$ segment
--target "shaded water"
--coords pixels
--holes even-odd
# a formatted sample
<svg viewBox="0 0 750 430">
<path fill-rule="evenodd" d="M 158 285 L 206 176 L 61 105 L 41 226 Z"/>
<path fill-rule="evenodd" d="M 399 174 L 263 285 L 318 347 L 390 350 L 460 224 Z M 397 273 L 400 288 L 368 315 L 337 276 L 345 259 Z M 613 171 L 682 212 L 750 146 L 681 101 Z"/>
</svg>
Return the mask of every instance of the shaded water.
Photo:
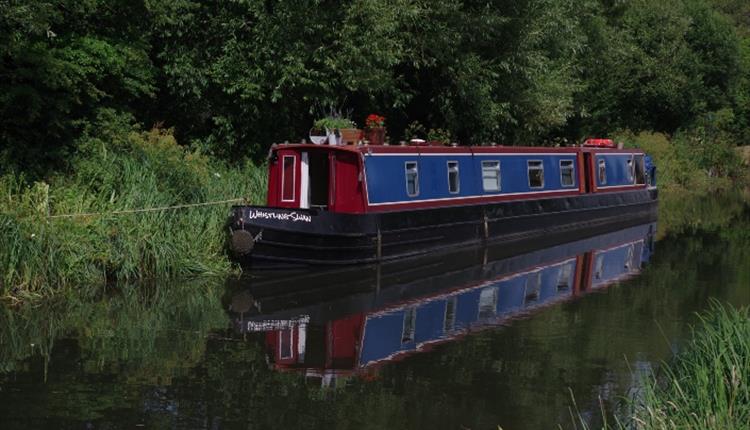
<svg viewBox="0 0 750 430">
<path fill-rule="evenodd" d="M 124 287 L 101 298 L 70 297 L 19 309 L 0 308 L 0 428 L 350 428 L 529 429 L 571 426 L 572 393 L 583 416 L 595 425 L 601 421 L 601 406 L 610 412 L 638 385 L 638 378 L 671 357 L 690 335 L 690 325 L 713 298 L 736 305 L 750 305 L 750 208 L 732 199 L 664 202 L 657 235 L 650 223 L 540 248 L 525 248 L 513 255 L 506 249 L 475 249 L 390 267 L 349 270 L 306 276 L 295 274 L 265 276 L 224 286 L 214 281 L 152 287 Z"/>
</svg>

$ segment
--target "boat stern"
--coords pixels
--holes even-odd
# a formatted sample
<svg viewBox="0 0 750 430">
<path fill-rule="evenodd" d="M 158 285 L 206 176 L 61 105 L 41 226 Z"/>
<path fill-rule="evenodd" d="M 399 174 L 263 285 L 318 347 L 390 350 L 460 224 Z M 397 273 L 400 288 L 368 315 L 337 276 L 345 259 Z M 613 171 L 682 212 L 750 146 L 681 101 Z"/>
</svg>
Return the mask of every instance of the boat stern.
<svg viewBox="0 0 750 430">
<path fill-rule="evenodd" d="M 326 264 L 348 264 L 374 261 L 377 256 L 376 242 L 377 230 L 375 219 L 371 216 L 334 213 L 321 209 L 296 209 L 254 206 L 233 206 L 230 222 L 230 247 L 234 257 L 243 265 L 256 267 L 260 265 L 279 263 L 283 265 Z"/>
</svg>

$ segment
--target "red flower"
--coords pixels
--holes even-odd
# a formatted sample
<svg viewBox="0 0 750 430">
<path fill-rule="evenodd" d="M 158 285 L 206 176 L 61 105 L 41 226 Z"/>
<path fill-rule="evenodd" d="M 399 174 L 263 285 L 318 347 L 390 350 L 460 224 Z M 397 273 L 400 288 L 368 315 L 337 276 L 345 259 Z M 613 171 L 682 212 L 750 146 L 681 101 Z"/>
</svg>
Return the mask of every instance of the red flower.
<svg viewBox="0 0 750 430">
<path fill-rule="evenodd" d="M 369 114 L 365 120 L 365 124 L 367 128 L 374 128 L 383 127 L 385 122 L 385 117 L 375 114 Z"/>
</svg>

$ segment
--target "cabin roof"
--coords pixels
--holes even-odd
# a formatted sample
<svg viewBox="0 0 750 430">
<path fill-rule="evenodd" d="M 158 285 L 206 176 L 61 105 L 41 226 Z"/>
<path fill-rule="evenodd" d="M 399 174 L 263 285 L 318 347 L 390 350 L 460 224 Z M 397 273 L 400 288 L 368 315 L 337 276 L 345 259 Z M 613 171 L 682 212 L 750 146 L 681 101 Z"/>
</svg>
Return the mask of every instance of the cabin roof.
<svg viewBox="0 0 750 430">
<path fill-rule="evenodd" d="M 583 152 L 612 153 L 644 153 L 641 149 L 632 148 L 628 149 L 605 148 L 599 147 L 545 147 L 539 146 L 535 147 L 523 146 L 423 146 L 407 145 L 343 145 L 339 146 L 308 144 L 274 144 L 270 150 L 291 149 L 307 149 L 337 151 L 364 154 L 465 154 L 469 153 L 476 154 L 530 153 L 576 153 Z"/>
</svg>

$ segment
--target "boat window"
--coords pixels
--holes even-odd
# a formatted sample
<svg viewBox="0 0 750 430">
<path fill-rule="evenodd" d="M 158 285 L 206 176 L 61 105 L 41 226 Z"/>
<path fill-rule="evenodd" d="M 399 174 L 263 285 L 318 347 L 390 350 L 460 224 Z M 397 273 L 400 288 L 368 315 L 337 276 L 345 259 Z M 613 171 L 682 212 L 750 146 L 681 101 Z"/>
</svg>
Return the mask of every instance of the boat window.
<svg viewBox="0 0 750 430">
<path fill-rule="evenodd" d="M 295 156 L 288 156 L 284 155 L 282 163 L 282 175 L 281 182 L 282 196 L 281 201 L 295 201 L 295 188 L 296 174 L 295 170 L 296 158 Z"/>
<path fill-rule="evenodd" d="M 449 193 L 453 194 L 458 193 L 460 188 L 459 173 L 459 165 L 457 161 L 448 161 L 447 164 Z"/>
<path fill-rule="evenodd" d="M 538 301 L 540 297 L 541 283 L 541 271 L 528 274 L 525 285 L 525 304 L 532 302 Z"/>
<path fill-rule="evenodd" d="M 540 160 L 530 160 L 527 162 L 528 170 L 528 182 L 530 188 L 544 188 L 544 177 L 543 162 Z"/>
<path fill-rule="evenodd" d="M 283 329 L 279 331 L 279 357 L 283 359 L 290 358 L 292 357 L 292 329 L 291 328 L 287 329 Z"/>
<path fill-rule="evenodd" d="M 627 165 L 627 169 L 628 181 L 629 183 L 633 183 L 634 179 L 634 173 L 633 169 L 634 167 L 632 155 L 627 161 L 626 159 Z"/>
<path fill-rule="evenodd" d="M 561 185 L 564 187 L 571 187 L 575 185 L 574 170 L 574 160 L 561 160 L 560 163 Z"/>
<path fill-rule="evenodd" d="M 407 191 L 408 196 L 413 197 L 419 195 L 419 188 L 418 167 L 417 162 L 406 162 L 405 165 L 406 185 Z"/>
<path fill-rule="evenodd" d="M 482 161 L 482 175 L 483 191 L 501 191 L 500 161 Z"/>
<path fill-rule="evenodd" d="M 635 155 L 634 160 L 635 182 L 637 184 L 645 184 L 646 182 L 645 176 L 644 159 L 644 155 Z"/>
<path fill-rule="evenodd" d="M 606 172 L 606 161 L 602 159 L 601 159 L 599 160 L 598 161 L 598 175 L 599 183 L 603 185 L 607 183 Z"/>
<path fill-rule="evenodd" d="M 416 322 L 416 308 L 412 307 L 405 310 L 402 332 L 402 337 L 401 342 L 406 343 L 414 341 L 415 328 Z"/>
<path fill-rule="evenodd" d="M 628 272 L 634 267 L 633 261 L 634 253 L 634 245 L 630 244 L 628 247 L 624 263 L 624 269 L 627 273 Z"/>
<path fill-rule="evenodd" d="M 568 263 L 562 266 L 561 266 L 559 274 L 557 287 L 558 291 L 568 290 L 570 287 L 572 271 L 573 271 L 573 263 Z"/>
<path fill-rule="evenodd" d="M 498 297 L 498 291 L 497 287 L 489 287 L 484 289 L 480 291 L 479 306 L 479 313 L 478 317 L 480 320 L 494 316 L 496 312 Z"/>
<path fill-rule="evenodd" d="M 456 308 L 457 300 L 458 299 L 454 296 L 447 299 L 446 306 L 445 316 L 444 321 L 444 332 L 449 332 L 453 330 L 455 326 Z"/>
<path fill-rule="evenodd" d="M 594 278 L 598 280 L 602 279 L 603 273 L 603 263 L 604 263 L 602 255 L 598 255 L 595 261 L 594 270 Z"/>
</svg>

